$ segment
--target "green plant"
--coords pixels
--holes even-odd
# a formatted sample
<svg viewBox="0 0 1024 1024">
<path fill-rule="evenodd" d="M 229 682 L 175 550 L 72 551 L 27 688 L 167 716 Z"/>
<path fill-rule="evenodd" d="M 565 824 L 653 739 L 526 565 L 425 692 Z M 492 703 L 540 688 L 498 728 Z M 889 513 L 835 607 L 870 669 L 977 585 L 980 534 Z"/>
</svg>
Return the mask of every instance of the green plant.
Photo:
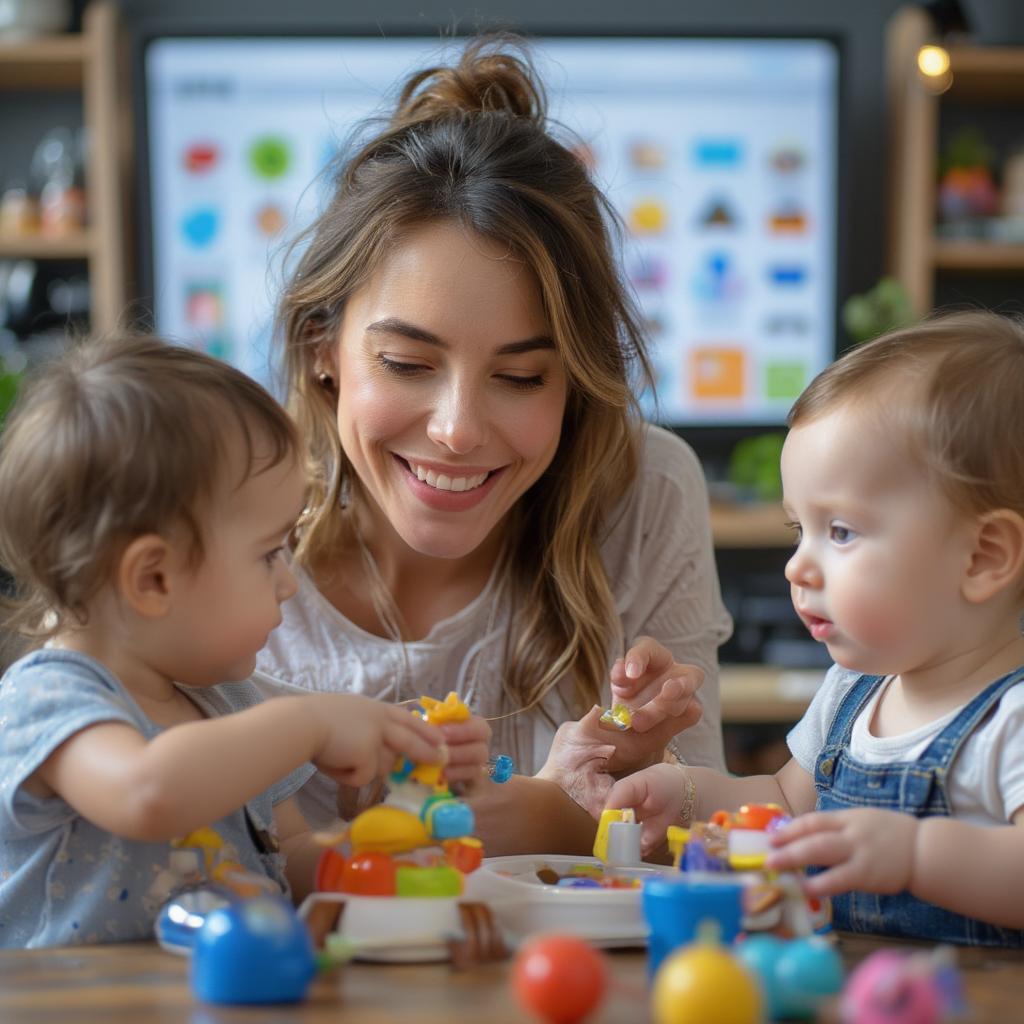
<svg viewBox="0 0 1024 1024">
<path fill-rule="evenodd" d="M 884 277 L 867 293 L 851 296 L 844 304 L 842 310 L 842 322 L 851 339 L 856 343 L 867 341 L 889 331 L 910 325 L 917 319 L 908 292 L 899 282 L 890 277 Z"/>
<path fill-rule="evenodd" d="M 768 433 L 744 439 L 737 443 L 730 456 L 728 474 L 730 482 L 743 492 L 760 501 L 771 502 L 781 500 L 782 492 L 780 469 L 780 461 L 784 435 L 780 433 Z"/>
<path fill-rule="evenodd" d="M 2 360 L 0 360 L 0 429 L 2 429 L 6 416 L 16 397 L 22 374 L 8 372 Z"/>
</svg>

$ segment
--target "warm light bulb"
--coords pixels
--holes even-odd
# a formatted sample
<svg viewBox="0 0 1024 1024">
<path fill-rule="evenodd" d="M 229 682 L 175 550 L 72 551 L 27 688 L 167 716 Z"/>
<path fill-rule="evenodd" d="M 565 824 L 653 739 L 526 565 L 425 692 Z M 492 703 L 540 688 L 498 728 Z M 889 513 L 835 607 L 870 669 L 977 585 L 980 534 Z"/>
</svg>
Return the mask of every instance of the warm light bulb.
<svg viewBox="0 0 1024 1024">
<path fill-rule="evenodd" d="M 944 76 L 950 70 L 950 60 L 949 53 L 942 47 L 934 45 L 927 45 L 921 47 L 918 53 L 917 62 L 920 72 L 926 76 L 936 78 Z"/>
</svg>

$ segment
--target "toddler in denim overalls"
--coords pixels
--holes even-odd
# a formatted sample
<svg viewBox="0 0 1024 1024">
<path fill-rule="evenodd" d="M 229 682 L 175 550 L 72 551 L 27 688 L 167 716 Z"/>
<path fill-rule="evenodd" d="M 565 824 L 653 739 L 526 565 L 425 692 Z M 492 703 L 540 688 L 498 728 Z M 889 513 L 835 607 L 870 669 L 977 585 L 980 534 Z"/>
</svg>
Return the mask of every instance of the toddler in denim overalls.
<svg viewBox="0 0 1024 1024">
<path fill-rule="evenodd" d="M 755 802 L 779 802 L 797 819 L 774 835 L 769 868 L 809 868 L 808 893 L 833 896 L 834 922 L 838 928 L 974 945 L 1024 945 L 1024 888 L 1018 883 L 1024 852 L 1024 685 L 1024 635 L 1024 322 L 986 312 L 945 315 L 890 334 L 850 352 L 817 377 L 792 408 L 782 460 L 784 502 L 799 541 L 786 569 L 795 608 L 815 640 L 825 643 L 835 663 L 804 717 L 787 737 L 793 757 L 776 775 L 737 779 L 707 769 L 661 764 L 621 780 L 610 791 L 607 806 L 636 809 L 651 847 L 678 818 L 706 819 L 715 811 Z"/>
</svg>

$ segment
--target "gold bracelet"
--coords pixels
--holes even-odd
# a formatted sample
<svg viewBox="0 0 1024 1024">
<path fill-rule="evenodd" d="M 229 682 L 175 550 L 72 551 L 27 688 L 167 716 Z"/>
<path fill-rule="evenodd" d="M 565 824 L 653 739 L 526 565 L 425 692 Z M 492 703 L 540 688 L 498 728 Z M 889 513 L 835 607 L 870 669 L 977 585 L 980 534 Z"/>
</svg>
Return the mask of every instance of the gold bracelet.
<svg viewBox="0 0 1024 1024">
<path fill-rule="evenodd" d="M 683 798 L 679 814 L 679 819 L 683 827 L 688 828 L 692 823 L 696 809 L 696 785 L 692 777 L 683 765 L 679 765 L 680 769 L 684 776 Z"/>
</svg>

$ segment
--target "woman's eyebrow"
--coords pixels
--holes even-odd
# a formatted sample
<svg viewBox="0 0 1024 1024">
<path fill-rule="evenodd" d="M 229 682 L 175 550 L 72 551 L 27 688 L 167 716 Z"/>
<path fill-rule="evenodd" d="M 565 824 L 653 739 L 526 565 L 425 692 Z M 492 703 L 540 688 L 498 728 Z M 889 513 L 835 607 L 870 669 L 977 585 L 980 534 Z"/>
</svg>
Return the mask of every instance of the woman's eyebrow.
<svg viewBox="0 0 1024 1024">
<path fill-rule="evenodd" d="M 392 317 L 373 322 L 366 327 L 366 332 L 396 334 L 444 349 L 449 347 L 448 343 L 433 333 L 399 318 Z M 554 350 L 555 345 L 552 339 L 545 335 L 538 335 L 533 337 L 506 343 L 497 347 L 495 351 L 496 355 L 511 355 L 537 350 Z"/>
</svg>

